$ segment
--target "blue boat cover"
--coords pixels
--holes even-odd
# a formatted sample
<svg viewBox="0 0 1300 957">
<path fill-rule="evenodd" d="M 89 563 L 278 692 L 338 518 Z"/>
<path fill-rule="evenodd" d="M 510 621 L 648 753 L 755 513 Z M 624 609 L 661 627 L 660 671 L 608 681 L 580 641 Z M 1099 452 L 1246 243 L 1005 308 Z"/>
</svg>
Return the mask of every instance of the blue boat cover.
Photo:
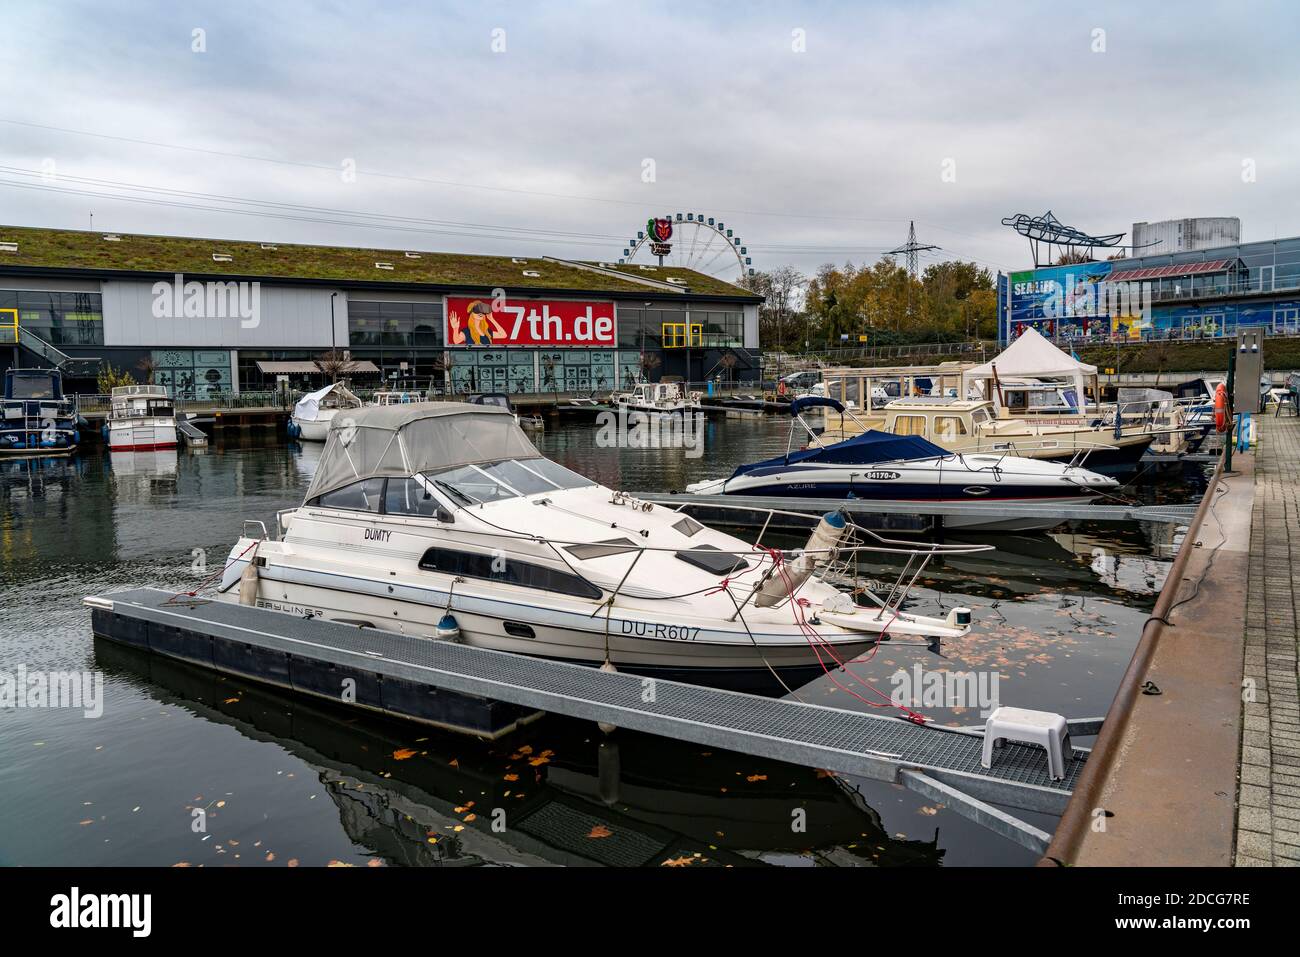
<svg viewBox="0 0 1300 957">
<path fill-rule="evenodd" d="M 738 467 L 731 477 L 736 477 L 762 469 L 800 463 L 860 465 L 914 459 L 925 459 L 951 455 L 952 453 L 918 436 L 901 436 L 875 430 L 868 430 L 852 438 L 826 447 L 810 448 Z"/>
<path fill-rule="evenodd" d="M 804 409 L 814 407 L 827 407 L 841 413 L 845 410 L 843 405 L 838 401 L 829 397 L 807 396 L 792 399 L 789 412 L 793 416 L 799 415 Z"/>
</svg>

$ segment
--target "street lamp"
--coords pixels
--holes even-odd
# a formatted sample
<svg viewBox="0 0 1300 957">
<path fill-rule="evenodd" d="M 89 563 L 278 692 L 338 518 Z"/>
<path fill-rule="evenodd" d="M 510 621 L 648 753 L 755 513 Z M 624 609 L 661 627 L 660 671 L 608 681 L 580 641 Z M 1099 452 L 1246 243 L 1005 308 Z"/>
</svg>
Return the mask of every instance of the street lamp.
<svg viewBox="0 0 1300 957">
<path fill-rule="evenodd" d="M 332 292 L 330 298 L 331 322 L 331 351 L 333 355 L 336 351 L 335 309 L 334 302 L 338 294 L 337 292 Z"/>
</svg>

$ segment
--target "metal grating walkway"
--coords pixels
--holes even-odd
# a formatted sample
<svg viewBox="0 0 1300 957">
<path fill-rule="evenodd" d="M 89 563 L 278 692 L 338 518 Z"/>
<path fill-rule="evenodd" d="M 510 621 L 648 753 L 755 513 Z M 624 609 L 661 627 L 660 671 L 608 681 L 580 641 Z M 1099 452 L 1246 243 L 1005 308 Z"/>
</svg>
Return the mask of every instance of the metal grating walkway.
<svg viewBox="0 0 1300 957">
<path fill-rule="evenodd" d="M 915 769 L 983 801 L 1060 814 L 1086 762 L 1087 750 L 1074 748 L 1064 781 L 1051 781 L 1042 749 L 1011 743 L 999 750 L 992 770 L 981 767 L 981 734 L 913 724 L 892 716 L 856 712 L 654 679 L 652 701 L 642 700 L 649 679 L 560 662 L 350 626 L 207 599 L 174 599 L 171 593 L 155 589 L 133 589 L 90 600 L 112 616 L 148 622 L 435 687 L 740 752 L 899 784 L 902 769 Z"/>
</svg>

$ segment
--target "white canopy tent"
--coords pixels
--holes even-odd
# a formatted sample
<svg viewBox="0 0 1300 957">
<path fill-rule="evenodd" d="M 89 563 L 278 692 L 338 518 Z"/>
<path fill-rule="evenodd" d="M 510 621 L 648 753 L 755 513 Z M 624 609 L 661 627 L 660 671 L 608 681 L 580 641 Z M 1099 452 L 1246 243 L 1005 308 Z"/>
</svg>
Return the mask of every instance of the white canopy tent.
<svg viewBox="0 0 1300 957">
<path fill-rule="evenodd" d="M 1093 379 L 1095 397 L 1098 367 L 1080 361 L 1065 353 L 1034 329 L 1028 328 L 1010 345 L 992 360 L 963 371 L 962 394 L 966 395 L 971 384 L 978 382 L 985 396 L 994 397 L 995 391 L 982 386 L 983 380 L 1012 381 L 1055 379 L 1068 379 L 1073 382 L 1079 408 L 1083 407 L 1085 400 L 1084 377 Z"/>
</svg>

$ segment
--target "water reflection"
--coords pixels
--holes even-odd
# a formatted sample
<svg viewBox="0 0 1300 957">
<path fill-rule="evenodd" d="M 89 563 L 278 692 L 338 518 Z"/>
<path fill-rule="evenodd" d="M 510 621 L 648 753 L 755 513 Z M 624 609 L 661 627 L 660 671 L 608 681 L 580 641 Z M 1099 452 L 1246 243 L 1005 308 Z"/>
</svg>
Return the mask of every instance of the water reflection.
<svg viewBox="0 0 1300 957">
<path fill-rule="evenodd" d="M 97 723 L 50 712 L 10 711 L 0 723 L 0 786 L 11 802 L 0 822 L 0 863 L 282 863 L 291 854 L 307 862 L 472 864 L 658 862 L 825 864 L 1032 863 L 1032 856 L 944 809 L 891 786 L 856 782 L 865 798 L 816 772 L 622 732 L 605 746 L 592 726 L 551 717 L 493 746 L 321 708 L 307 700 L 227 682 L 166 661 L 129 662 L 92 640 L 81 596 L 141 585 L 191 589 L 223 560 L 245 517 L 271 523 L 276 511 L 300 504 L 323 447 L 234 433 L 204 449 L 125 457 L 84 452 L 71 459 L 0 460 L 0 669 L 110 667 L 105 718 Z M 1076 524 L 1047 535 L 989 536 L 997 551 L 936 562 L 911 590 L 909 609 L 939 616 L 958 603 L 974 609 L 973 633 L 933 654 L 921 647 L 890 643 L 835 682 L 823 678 L 798 692 L 803 699 L 850 709 L 868 707 L 843 689 L 889 691 L 891 673 L 912 668 L 998 670 L 1004 703 L 1086 716 L 1104 713 L 1168 566 L 1167 553 L 1179 534 L 1173 526 Z M 546 454 L 603 482 L 631 490 L 678 488 L 784 449 L 786 424 L 775 420 L 709 422 L 703 459 L 687 459 L 680 450 L 609 450 L 594 446 L 594 428 L 576 423 L 549 430 L 538 442 Z M 187 806 L 228 800 L 207 842 L 190 832 Z M 900 565 L 880 557 L 862 566 L 864 576 L 892 582 Z M 1166 499 L 1196 495 L 1195 484 L 1125 491 Z M 938 721 L 972 725 L 979 716 L 961 709 L 923 709 Z M 498 835 L 484 809 L 504 805 L 510 828 Z M 791 831 L 792 811 L 807 809 L 807 833 Z M 194 571 L 196 548 L 207 558 L 207 574 Z M 773 540 L 800 546 L 806 532 Z"/>
<path fill-rule="evenodd" d="M 352 840 L 389 863 L 418 865 L 529 864 L 740 866 L 763 864 L 768 855 L 794 855 L 819 864 L 938 865 L 945 853 L 932 841 L 898 840 L 885 833 L 878 815 L 831 775 L 720 751 L 709 751 L 623 730 L 606 739 L 589 723 L 549 717 L 497 743 L 488 743 L 356 714 L 208 672 L 95 639 L 96 664 L 165 705 L 180 706 L 206 720 L 233 728 L 247 738 L 276 744 L 310 766 L 337 808 L 340 825 Z"/>
</svg>

